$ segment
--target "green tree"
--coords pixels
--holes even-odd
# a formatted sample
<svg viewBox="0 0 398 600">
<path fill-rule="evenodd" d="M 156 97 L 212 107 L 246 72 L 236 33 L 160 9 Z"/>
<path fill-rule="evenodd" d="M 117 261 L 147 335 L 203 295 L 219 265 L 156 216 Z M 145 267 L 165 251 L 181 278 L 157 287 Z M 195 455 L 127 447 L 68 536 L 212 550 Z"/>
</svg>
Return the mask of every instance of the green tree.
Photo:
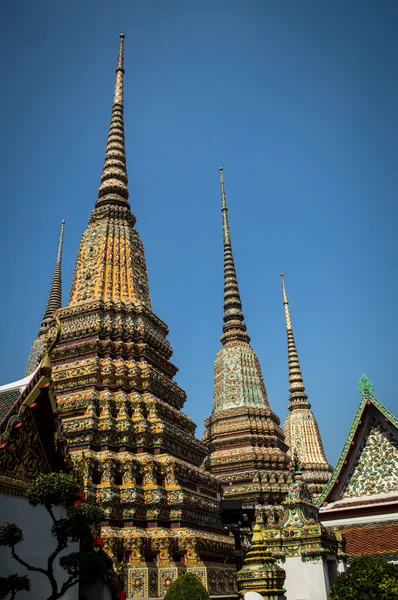
<svg viewBox="0 0 398 600">
<path fill-rule="evenodd" d="M 339 574 L 329 596 L 329 600 L 398 600 L 398 566 L 389 563 L 385 560 L 379 559 L 375 559 L 369 556 L 364 556 L 355 560 L 349 568 L 346 573 Z"/>
<path fill-rule="evenodd" d="M 163 600 L 211 600 L 206 589 L 198 579 L 196 576 L 190 573 L 186 573 L 178 577 L 169 588 Z"/>
<path fill-rule="evenodd" d="M 43 505 L 47 510 L 51 519 L 51 532 L 56 541 L 55 548 L 48 558 L 46 568 L 32 565 L 21 558 L 17 553 L 15 547 L 24 540 L 22 530 L 14 523 L 5 523 L 0 525 L 0 545 L 10 547 L 12 556 L 15 560 L 30 571 L 42 573 L 49 581 L 51 588 L 51 593 L 46 600 L 57 600 L 64 595 L 66 591 L 88 577 L 102 576 L 110 580 L 114 579 L 113 566 L 110 557 L 102 550 L 94 547 L 94 529 L 104 517 L 102 509 L 98 506 L 82 502 L 76 502 L 79 492 L 79 485 L 72 475 L 61 473 L 40 474 L 35 482 L 29 486 L 26 495 L 29 502 L 32 506 Z M 54 567 L 59 556 L 68 546 L 69 542 L 75 542 L 84 539 L 84 549 L 64 555 L 59 559 L 59 563 L 69 576 L 62 584 L 57 581 L 54 574 Z M 6 582 L 15 575 L 0 580 L 0 599 L 6 598 L 8 593 L 12 593 L 10 600 L 14 598 L 17 591 L 27 587 L 18 587 L 24 583 L 17 580 Z M 55 518 L 54 506 L 69 504 L 66 517 Z M 29 584 L 28 577 L 18 579 L 24 579 L 25 585 Z M 4 587 L 4 596 L 1 595 Z M 13 584 L 14 588 L 9 587 Z"/>
<path fill-rule="evenodd" d="M 12 574 L 7 577 L 0 577 L 0 600 L 5 600 L 9 596 L 9 600 L 14 600 L 17 592 L 23 590 L 30 591 L 30 582 L 28 576 L 21 576 L 17 574 Z"/>
</svg>

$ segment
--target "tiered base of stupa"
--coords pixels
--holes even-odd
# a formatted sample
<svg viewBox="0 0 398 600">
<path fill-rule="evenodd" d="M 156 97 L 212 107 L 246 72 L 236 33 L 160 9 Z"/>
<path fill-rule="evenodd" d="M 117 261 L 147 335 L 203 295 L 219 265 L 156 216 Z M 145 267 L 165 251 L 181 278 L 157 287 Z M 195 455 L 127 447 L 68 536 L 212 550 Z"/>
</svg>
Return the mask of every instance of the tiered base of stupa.
<svg viewBox="0 0 398 600">
<path fill-rule="evenodd" d="M 223 485 L 225 499 L 240 499 L 244 502 L 270 504 L 280 503 L 284 500 L 292 480 L 291 472 L 289 466 L 290 461 L 286 453 L 287 449 L 278 421 L 278 417 L 267 407 L 256 407 L 249 406 L 226 409 L 214 412 L 205 422 L 206 428 L 203 439 L 209 450 L 209 457 L 206 464 L 208 469 Z"/>
<path fill-rule="evenodd" d="M 201 466 L 207 454 L 204 444 L 194 437 L 195 424 L 180 410 L 186 395 L 171 378 L 176 369 L 169 361 L 171 351 L 165 338 L 166 326 L 145 307 L 122 307 L 96 300 L 60 310 L 62 337 L 55 354 L 53 370 L 59 411 L 71 457 L 82 478 L 87 501 L 101 503 L 107 517 L 101 528 L 102 543 L 126 577 L 128 598 L 163 597 L 168 587 L 181 572 L 195 572 L 213 595 L 231 594 L 236 590 L 234 541 L 223 528 L 218 517 L 221 483 Z"/>
</svg>

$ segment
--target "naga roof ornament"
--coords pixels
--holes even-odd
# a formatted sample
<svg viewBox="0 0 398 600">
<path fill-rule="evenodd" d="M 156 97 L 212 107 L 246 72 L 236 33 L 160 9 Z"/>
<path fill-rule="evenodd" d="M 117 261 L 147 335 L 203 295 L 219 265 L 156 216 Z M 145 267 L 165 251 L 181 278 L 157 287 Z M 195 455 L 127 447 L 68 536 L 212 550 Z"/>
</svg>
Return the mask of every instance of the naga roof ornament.
<svg viewBox="0 0 398 600">
<path fill-rule="evenodd" d="M 294 460 L 298 460 L 302 464 L 304 480 L 314 498 L 318 497 L 329 478 L 332 468 L 327 461 L 324 450 L 317 422 L 311 410 L 311 405 L 306 394 L 295 341 L 283 273 L 281 273 L 282 291 L 286 325 L 288 348 L 289 387 L 290 394 L 288 407 L 290 411 L 284 423 L 284 431 L 287 442 L 290 448 L 289 453 Z"/>
</svg>

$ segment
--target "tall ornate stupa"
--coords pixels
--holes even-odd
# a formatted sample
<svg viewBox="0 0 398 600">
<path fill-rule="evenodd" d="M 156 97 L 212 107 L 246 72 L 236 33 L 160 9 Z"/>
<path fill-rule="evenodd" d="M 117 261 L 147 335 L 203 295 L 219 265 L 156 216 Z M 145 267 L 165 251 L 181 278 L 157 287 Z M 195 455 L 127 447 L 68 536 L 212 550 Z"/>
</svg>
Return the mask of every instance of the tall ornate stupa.
<svg viewBox="0 0 398 600">
<path fill-rule="evenodd" d="M 288 346 L 289 388 L 290 392 L 288 409 L 289 413 L 284 424 L 284 431 L 290 454 L 293 458 L 295 454 L 303 469 L 303 479 L 315 501 L 319 497 L 333 470 L 326 458 L 317 422 L 311 410 L 311 405 L 306 394 L 295 342 L 283 273 L 281 273 L 283 301 L 285 314 Z"/>
<path fill-rule="evenodd" d="M 221 526 L 218 513 L 221 486 L 217 479 L 201 467 L 207 453 L 205 445 L 194 437 L 196 425 L 181 411 L 187 395 L 172 379 L 178 370 L 170 360 L 172 349 L 167 339 L 168 327 L 152 312 L 143 245 L 135 228 L 136 219 L 130 211 L 124 135 L 123 106 L 123 34 L 121 34 L 111 119 L 98 199 L 80 243 L 68 305 L 57 312 L 62 324 L 61 339 L 54 355 L 53 374 L 59 411 L 72 460 L 83 474 L 85 491 L 88 501 L 103 502 L 107 519 L 102 528 L 102 537 L 105 548 L 126 571 L 128 597 L 163 597 L 168 587 L 181 571 L 187 570 L 196 574 L 213 594 L 231 593 L 235 587 L 233 545 Z"/>
<path fill-rule="evenodd" d="M 247 502 L 259 502 L 267 504 L 281 503 L 291 480 L 291 474 L 288 469 L 290 460 L 287 454 L 288 447 L 277 415 L 271 410 L 258 358 L 251 346 L 245 325 L 232 250 L 224 182 L 222 169 L 220 169 L 224 257 L 224 319 L 223 334 L 221 338 L 222 346 L 216 355 L 214 371 L 214 394 L 212 415 L 205 421 L 206 429 L 203 438 L 210 452 L 207 465 L 210 472 L 218 477 L 223 484 L 225 498 L 241 499 Z"/>
<path fill-rule="evenodd" d="M 44 354 L 46 337 L 53 319 L 54 314 L 57 309 L 61 308 L 62 304 L 62 253 L 65 222 L 62 220 L 57 253 L 47 304 L 37 336 L 32 345 L 29 356 L 25 372 L 25 377 L 31 374 L 38 366 Z"/>
</svg>

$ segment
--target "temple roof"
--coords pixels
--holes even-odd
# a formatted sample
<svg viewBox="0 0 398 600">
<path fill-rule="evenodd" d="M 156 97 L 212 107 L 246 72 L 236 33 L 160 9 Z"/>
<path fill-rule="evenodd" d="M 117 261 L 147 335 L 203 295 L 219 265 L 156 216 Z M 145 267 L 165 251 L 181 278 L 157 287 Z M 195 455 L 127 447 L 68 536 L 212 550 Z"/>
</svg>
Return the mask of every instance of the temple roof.
<svg viewBox="0 0 398 600">
<path fill-rule="evenodd" d="M 40 364 L 32 374 L 18 381 L 0 387 L 0 491 L 15 494 L 23 494 L 28 484 L 34 480 L 39 473 L 61 470 L 65 468 L 65 448 L 60 440 L 60 434 L 55 416 L 57 408 L 51 380 L 51 366 L 49 353 L 46 353 Z"/>
<path fill-rule="evenodd" d="M 349 506 L 356 499 L 361 505 L 365 503 L 364 497 L 379 503 L 381 495 L 389 494 L 393 496 L 398 496 L 398 420 L 373 395 L 373 385 L 363 374 L 359 384 L 359 390 L 362 397 L 339 459 L 330 479 L 318 501 L 319 506 L 324 504 L 323 512 L 327 511 L 326 506 L 331 503 Z"/>
<path fill-rule="evenodd" d="M 20 380 L 0 386 L 0 432 L 3 424 L 6 419 L 7 415 L 12 415 L 17 406 L 19 406 L 25 395 L 24 392 L 28 386 L 32 385 L 37 378 L 37 375 L 40 367 L 38 367 L 34 372 Z"/>
</svg>

